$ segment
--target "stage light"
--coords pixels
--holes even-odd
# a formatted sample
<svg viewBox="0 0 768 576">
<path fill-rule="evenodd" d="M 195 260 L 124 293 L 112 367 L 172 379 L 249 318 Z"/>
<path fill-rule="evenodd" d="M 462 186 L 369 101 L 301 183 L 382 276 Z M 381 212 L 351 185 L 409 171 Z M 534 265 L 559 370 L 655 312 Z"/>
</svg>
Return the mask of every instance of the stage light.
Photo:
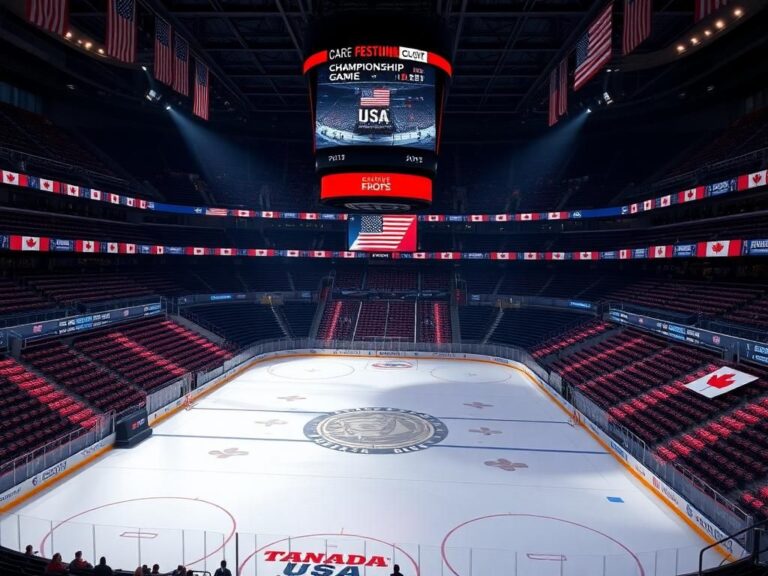
<svg viewBox="0 0 768 576">
<path fill-rule="evenodd" d="M 699 42 L 698 38 L 694 36 L 690 40 L 691 44 L 694 45 L 694 46 L 699 44 Z"/>
<path fill-rule="evenodd" d="M 704 29 L 704 35 L 708 37 L 712 35 L 712 32 L 710 30 L 706 29 L 705 31 Z"/>
<path fill-rule="evenodd" d="M 104 55 L 104 53 L 105 53 L 103 48 L 99 48 L 98 51 L 98 52 L 100 55 Z"/>
<path fill-rule="evenodd" d="M 588 107 L 586 110 L 587 115 L 592 113 L 592 109 Z"/>
<path fill-rule="evenodd" d="M 153 102 L 158 102 L 162 99 L 162 95 L 157 92 L 153 89 L 149 89 L 145 95 L 145 97 L 148 101 Z"/>
<path fill-rule="evenodd" d="M 168 111 L 172 110 L 172 106 L 169 104 L 168 103 L 165 107 L 165 110 Z"/>
<path fill-rule="evenodd" d="M 71 39 L 73 35 L 71 31 L 67 31 L 65 35 L 66 40 L 67 39 Z"/>
<path fill-rule="evenodd" d="M 678 44 L 676 48 L 678 53 L 681 53 L 685 51 L 685 46 L 681 44 Z"/>
<path fill-rule="evenodd" d="M 142 71 L 146 72 L 147 71 L 147 67 L 143 65 L 141 67 Z"/>
<path fill-rule="evenodd" d="M 743 10 L 740 8 L 735 8 L 733 12 L 734 16 L 738 18 L 739 16 L 740 18 L 743 14 Z"/>
<path fill-rule="evenodd" d="M 725 27 L 725 23 L 724 20 L 720 19 L 715 22 L 715 27 L 720 30 L 721 30 Z"/>
<path fill-rule="evenodd" d="M 92 43 L 90 41 L 86 41 L 88 42 L 85 42 L 84 46 L 86 50 L 90 50 L 92 46 Z"/>
</svg>

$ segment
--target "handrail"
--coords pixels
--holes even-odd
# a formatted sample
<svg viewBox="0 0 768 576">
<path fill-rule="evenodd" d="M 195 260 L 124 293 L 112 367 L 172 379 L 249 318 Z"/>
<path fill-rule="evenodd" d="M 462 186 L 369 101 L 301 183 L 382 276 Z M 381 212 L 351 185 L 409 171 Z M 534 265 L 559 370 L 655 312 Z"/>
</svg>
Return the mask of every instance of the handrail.
<svg viewBox="0 0 768 576">
<path fill-rule="evenodd" d="M 703 576 L 703 558 L 706 551 L 714 547 L 716 547 L 745 533 L 764 525 L 768 526 L 768 518 L 759 522 L 753 524 L 739 531 L 729 535 L 701 549 L 699 555 L 698 576 Z M 754 560 L 757 547 L 756 543 L 753 543 L 752 558 Z"/>
</svg>

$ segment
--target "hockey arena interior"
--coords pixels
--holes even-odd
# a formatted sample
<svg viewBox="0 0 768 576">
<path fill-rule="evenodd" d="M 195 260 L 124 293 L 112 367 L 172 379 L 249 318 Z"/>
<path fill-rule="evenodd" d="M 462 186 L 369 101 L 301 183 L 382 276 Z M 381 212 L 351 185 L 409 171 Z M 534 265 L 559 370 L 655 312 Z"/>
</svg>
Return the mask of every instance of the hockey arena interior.
<svg viewBox="0 0 768 576">
<path fill-rule="evenodd" d="M 758 0 L 3 0 L 0 11 L 0 573 L 9 575 L 172 576 L 755 576 L 768 574 L 768 31 L 768 2 Z"/>
</svg>

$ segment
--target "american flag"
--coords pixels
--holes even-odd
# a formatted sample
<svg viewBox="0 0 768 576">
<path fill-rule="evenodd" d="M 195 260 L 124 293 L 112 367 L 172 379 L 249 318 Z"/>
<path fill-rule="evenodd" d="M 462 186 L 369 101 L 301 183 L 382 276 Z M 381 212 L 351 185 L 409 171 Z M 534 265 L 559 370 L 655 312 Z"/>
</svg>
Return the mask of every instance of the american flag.
<svg viewBox="0 0 768 576">
<path fill-rule="evenodd" d="M 209 96 L 210 88 L 208 67 L 200 61 L 196 61 L 196 72 L 194 98 L 193 114 L 205 120 L 209 120 Z"/>
<path fill-rule="evenodd" d="M 228 216 L 229 214 L 228 209 L 224 208 L 207 208 L 205 212 L 206 216 Z"/>
<path fill-rule="evenodd" d="M 557 123 L 558 119 L 567 112 L 567 58 L 564 58 L 557 67 L 552 70 L 550 74 L 549 107 L 549 125 L 550 127 Z"/>
<path fill-rule="evenodd" d="M 625 55 L 630 53 L 650 35 L 651 29 L 652 0 L 625 0 L 624 17 L 624 24 L 622 42 L 622 53 Z"/>
<path fill-rule="evenodd" d="M 107 36 L 107 55 L 127 63 L 135 62 L 136 42 L 135 0 L 109 0 L 108 9 Z"/>
<path fill-rule="evenodd" d="M 371 91 L 369 90 L 364 90 L 360 100 L 360 107 L 386 107 L 390 106 L 390 90 L 386 88 L 376 88 Z"/>
<path fill-rule="evenodd" d="M 728 4 L 728 0 L 696 0 L 695 11 L 695 21 L 698 21 L 706 17 Z"/>
<path fill-rule="evenodd" d="M 611 2 L 592 23 L 587 31 L 579 40 L 576 47 L 576 66 L 574 76 L 574 90 L 578 90 L 588 81 L 611 59 L 612 51 L 611 41 L 612 29 L 612 15 L 613 5 Z"/>
<path fill-rule="evenodd" d="M 399 250 L 406 251 L 411 251 L 415 249 L 415 230 L 410 234 L 411 229 L 415 227 L 416 217 L 412 215 L 361 215 L 359 223 L 359 231 L 350 246 L 350 250 L 371 251 L 395 251 Z M 406 246 L 403 240 L 410 240 L 413 236 L 413 246 Z"/>
<path fill-rule="evenodd" d="M 170 24 L 158 16 L 155 17 L 155 43 L 154 66 L 154 75 L 157 80 L 169 86 L 173 80 L 173 53 L 171 48 L 172 28 Z"/>
<path fill-rule="evenodd" d="M 26 4 L 27 18 L 30 22 L 46 30 L 60 35 L 64 35 L 68 27 L 68 20 L 69 4 L 68 0 L 27 0 Z"/>
<path fill-rule="evenodd" d="M 173 80 L 172 89 L 187 97 L 189 93 L 189 77 L 188 73 L 189 65 L 189 47 L 187 41 L 174 32 L 174 55 Z"/>
</svg>

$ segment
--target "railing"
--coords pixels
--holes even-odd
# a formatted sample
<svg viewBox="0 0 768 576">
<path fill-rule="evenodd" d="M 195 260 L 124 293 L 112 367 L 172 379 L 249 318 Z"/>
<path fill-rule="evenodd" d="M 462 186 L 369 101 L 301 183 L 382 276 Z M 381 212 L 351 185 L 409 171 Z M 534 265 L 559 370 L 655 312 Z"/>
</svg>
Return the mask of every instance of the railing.
<svg viewBox="0 0 768 576">
<path fill-rule="evenodd" d="M 99 424 L 90 430 L 81 429 L 71 432 L 28 453 L 18 457 L 0 466 L 0 494 L 44 471 L 86 448 L 95 444 L 110 435 L 114 428 L 114 415 L 111 413 L 102 415 Z"/>
<path fill-rule="evenodd" d="M 761 546 L 761 538 L 762 534 L 768 526 L 768 520 L 763 520 L 747 527 L 737 533 L 731 534 L 705 547 L 700 551 L 699 558 L 698 575 L 702 576 L 704 568 L 704 558 L 707 552 L 711 549 L 722 544 L 728 540 L 733 539 L 748 532 L 754 534 L 754 538 L 752 555 L 758 560 L 762 551 Z"/>
</svg>

